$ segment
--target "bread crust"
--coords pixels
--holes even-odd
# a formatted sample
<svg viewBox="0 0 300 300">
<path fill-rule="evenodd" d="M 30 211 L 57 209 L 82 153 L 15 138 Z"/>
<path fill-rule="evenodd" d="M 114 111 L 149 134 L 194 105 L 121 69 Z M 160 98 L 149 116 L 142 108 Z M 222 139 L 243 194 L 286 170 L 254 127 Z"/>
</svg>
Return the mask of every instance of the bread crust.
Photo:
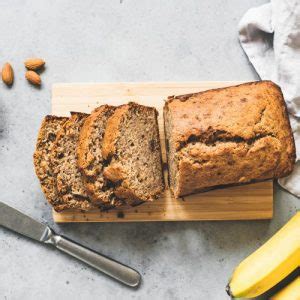
<svg viewBox="0 0 300 300">
<path fill-rule="evenodd" d="M 33 155 L 33 160 L 36 174 L 40 182 L 41 187 L 43 192 L 44 193 L 49 204 L 54 205 L 58 200 L 57 190 L 54 183 L 54 175 L 52 170 L 50 166 L 50 153 L 52 148 L 58 132 L 66 121 L 68 120 L 68 118 L 48 115 L 43 119 L 41 126 L 39 130 L 35 151 Z"/>
<path fill-rule="evenodd" d="M 168 159 L 170 168 L 177 170 L 177 175 L 171 174 L 171 187 L 176 197 L 185 195 L 221 185 L 259 181 L 274 178 L 278 178 L 286 176 L 292 172 L 296 157 L 294 140 L 289 121 L 286 105 L 280 88 L 271 81 L 262 81 L 258 82 L 251 82 L 234 86 L 174 97 L 169 97 L 164 107 L 165 121 L 165 127 L 172 126 L 171 133 L 167 136 L 171 149 Z M 176 154 L 170 158 L 171 152 Z M 170 165 L 175 162 L 176 167 Z"/>
<path fill-rule="evenodd" d="M 119 128 L 121 121 L 122 123 L 122 118 L 127 112 L 129 108 L 128 104 L 124 105 L 122 105 L 117 108 L 112 116 L 108 120 L 106 129 L 103 141 L 103 147 L 102 152 L 104 159 L 108 160 L 111 157 L 116 154 L 116 149 L 115 144 L 119 136 L 120 132 Z"/>
</svg>

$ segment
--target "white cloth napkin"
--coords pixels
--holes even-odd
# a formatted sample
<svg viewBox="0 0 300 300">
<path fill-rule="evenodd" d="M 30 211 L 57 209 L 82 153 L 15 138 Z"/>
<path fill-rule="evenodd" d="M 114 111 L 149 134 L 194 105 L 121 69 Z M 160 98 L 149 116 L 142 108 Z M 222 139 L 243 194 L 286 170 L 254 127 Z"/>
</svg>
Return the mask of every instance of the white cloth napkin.
<svg viewBox="0 0 300 300">
<path fill-rule="evenodd" d="M 288 108 L 290 115 L 290 119 L 296 144 L 297 160 L 294 172 L 289 176 L 279 180 L 279 184 L 293 194 L 300 197 L 300 0 L 271 0 L 271 2 L 256 8 L 249 9 L 239 23 L 239 37 L 241 45 L 257 72 L 262 79 L 268 79 L 278 84 L 282 89 Z"/>
</svg>

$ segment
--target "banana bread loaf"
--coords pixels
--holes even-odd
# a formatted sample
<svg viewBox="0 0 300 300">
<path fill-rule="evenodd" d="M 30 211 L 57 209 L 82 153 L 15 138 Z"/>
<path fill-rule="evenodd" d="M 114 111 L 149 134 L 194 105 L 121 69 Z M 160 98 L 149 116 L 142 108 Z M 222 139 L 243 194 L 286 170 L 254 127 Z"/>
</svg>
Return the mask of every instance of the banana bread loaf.
<svg viewBox="0 0 300 300">
<path fill-rule="evenodd" d="M 164 188 L 161 153 L 157 116 L 157 112 L 155 108 L 143 106 L 135 103 L 128 103 L 130 104 L 119 106 L 108 120 L 103 142 L 102 154 L 104 159 L 108 160 L 107 165 L 104 170 L 104 176 L 114 184 L 114 192 L 117 197 L 124 200 L 130 205 L 134 205 L 138 204 L 142 201 L 151 201 L 157 198 Z"/>
<path fill-rule="evenodd" d="M 93 111 L 85 120 L 80 132 L 79 141 L 77 150 L 78 156 L 78 165 L 83 177 L 83 181 L 92 201 L 97 205 L 105 209 L 122 205 L 124 203 L 114 195 L 112 187 L 103 175 L 104 163 L 102 152 L 102 144 L 107 121 L 110 116 L 114 113 L 115 107 L 107 105 L 102 105 Z"/>
<path fill-rule="evenodd" d="M 52 170 L 50 166 L 50 155 L 54 142 L 56 138 L 57 134 L 64 124 L 69 118 L 52 116 L 49 115 L 44 118 L 39 131 L 37 140 L 36 147 L 33 157 L 34 164 L 37 177 L 39 178 L 42 190 L 46 197 L 49 203 L 54 206 L 58 203 L 58 199 L 57 190 L 55 184 L 54 175 Z"/>
<path fill-rule="evenodd" d="M 168 98 L 164 108 L 164 113 L 170 187 L 176 197 L 182 196 L 224 185 L 246 183 L 287 176 L 292 171 L 295 160 L 295 146 L 282 93 L 279 87 L 270 81 L 262 81 L 242 84 L 237 86 L 205 91 L 198 93 Z"/>
</svg>

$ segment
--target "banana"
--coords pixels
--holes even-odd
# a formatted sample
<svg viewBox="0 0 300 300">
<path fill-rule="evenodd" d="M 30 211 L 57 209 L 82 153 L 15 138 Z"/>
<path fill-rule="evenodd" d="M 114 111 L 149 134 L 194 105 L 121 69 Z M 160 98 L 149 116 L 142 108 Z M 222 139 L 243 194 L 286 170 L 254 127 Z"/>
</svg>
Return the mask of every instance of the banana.
<svg viewBox="0 0 300 300">
<path fill-rule="evenodd" d="M 273 296 L 270 300 L 300 300 L 300 277 L 297 277 L 297 278 L 285 287 L 280 291 Z"/>
<path fill-rule="evenodd" d="M 283 279 L 298 267 L 300 266 L 300 211 L 293 218 L 262 246 L 243 261 L 240 264 L 235 270 L 227 287 L 227 293 L 232 296 L 238 298 L 249 298 L 256 297 L 264 293 Z"/>
</svg>

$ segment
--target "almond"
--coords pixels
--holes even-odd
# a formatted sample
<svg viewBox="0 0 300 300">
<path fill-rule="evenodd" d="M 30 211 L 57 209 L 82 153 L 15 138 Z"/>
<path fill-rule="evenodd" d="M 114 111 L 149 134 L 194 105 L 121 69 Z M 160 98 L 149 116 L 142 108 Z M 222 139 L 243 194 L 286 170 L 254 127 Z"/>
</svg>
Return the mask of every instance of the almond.
<svg viewBox="0 0 300 300">
<path fill-rule="evenodd" d="M 12 67 L 9 63 L 5 63 L 2 69 L 2 79 L 5 84 L 9 86 L 13 84 L 14 78 L 14 73 Z"/>
<path fill-rule="evenodd" d="M 31 83 L 35 85 L 41 85 L 41 79 L 40 77 L 36 72 L 32 71 L 27 71 L 25 74 L 25 78 Z"/>
<path fill-rule="evenodd" d="M 45 61 L 43 59 L 39 58 L 29 58 L 31 59 L 27 59 L 24 63 L 26 68 L 30 70 L 37 70 L 41 68 L 45 65 Z"/>
</svg>

